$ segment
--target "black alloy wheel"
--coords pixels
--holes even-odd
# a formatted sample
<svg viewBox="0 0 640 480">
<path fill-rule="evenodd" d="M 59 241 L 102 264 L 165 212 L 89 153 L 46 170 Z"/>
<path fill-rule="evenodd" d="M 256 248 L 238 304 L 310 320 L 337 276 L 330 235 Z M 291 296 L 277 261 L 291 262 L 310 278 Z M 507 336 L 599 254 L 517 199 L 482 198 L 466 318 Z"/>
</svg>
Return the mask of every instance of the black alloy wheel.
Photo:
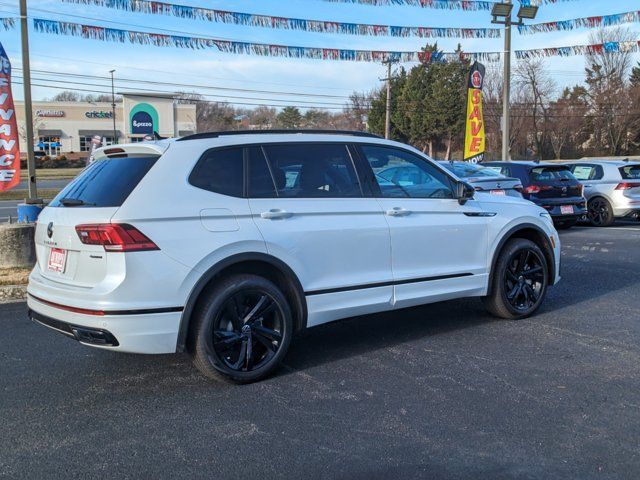
<svg viewBox="0 0 640 480">
<path fill-rule="evenodd" d="M 261 368 L 274 358 L 282 344 L 283 336 L 283 314 L 276 301 L 268 292 L 257 290 L 246 290 L 234 294 L 227 300 L 219 311 L 213 325 L 213 349 L 218 361 L 223 363 L 226 367 L 236 372 L 250 372 Z"/>
<path fill-rule="evenodd" d="M 506 243 L 500 252 L 491 273 L 491 282 L 488 294 L 483 300 L 485 306 L 490 313 L 498 317 L 506 319 L 519 319 L 527 317 L 535 313 L 542 303 L 545 297 L 549 280 L 547 259 L 539 246 L 531 240 L 520 238 L 513 238 Z"/>
<path fill-rule="evenodd" d="M 543 264 L 546 262 L 535 249 L 524 247 L 512 254 L 505 269 L 503 279 L 507 301 L 516 311 L 528 312 L 536 305 L 539 300 L 545 285 L 545 273 Z"/>
<path fill-rule="evenodd" d="M 607 200 L 603 198 L 597 197 L 588 202 L 588 218 L 592 225 L 599 227 L 603 227 L 611 225 L 615 219 L 612 211 L 611 206 Z"/>
<path fill-rule="evenodd" d="M 189 337 L 189 350 L 193 357 L 195 366 L 206 376 L 216 379 L 222 378 L 241 383 L 247 383 L 259 380 L 267 376 L 276 369 L 288 351 L 293 332 L 293 319 L 290 307 L 284 294 L 274 283 L 260 276 L 248 274 L 237 274 L 217 281 L 201 294 L 201 300 L 195 310 Z"/>
</svg>

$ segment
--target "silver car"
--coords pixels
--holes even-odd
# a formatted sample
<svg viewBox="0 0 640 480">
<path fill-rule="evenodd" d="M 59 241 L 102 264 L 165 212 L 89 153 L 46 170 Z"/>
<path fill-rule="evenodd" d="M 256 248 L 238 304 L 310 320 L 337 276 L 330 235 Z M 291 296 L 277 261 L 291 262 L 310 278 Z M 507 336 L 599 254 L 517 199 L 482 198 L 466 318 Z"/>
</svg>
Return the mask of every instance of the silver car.
<svg viewBox="0 0 640 480">
<path fill-rule="evenodd" d="M 439 163 L 448 170 L 452 172 L 459 178 L 471 184 L 478 191 L 482 191 L 497 195 L 504 195 L 522 198 L 523 185 L 520 179 L 508 177 L 503 175 L 496 169 L 468 162 L 458 161 L 440 161 Z"/>
<path fill-rule="evenodd" d="M 576 178 L 584 185 L 584 195 L 588 201 L 588 220 L 595 226 L 609 226 L 618 218 L 631 218 L 636 219 L 640 218 L 640 163 L 624 161 L 588 160 L 571 162 L 567 164 Z"/>
</svg>

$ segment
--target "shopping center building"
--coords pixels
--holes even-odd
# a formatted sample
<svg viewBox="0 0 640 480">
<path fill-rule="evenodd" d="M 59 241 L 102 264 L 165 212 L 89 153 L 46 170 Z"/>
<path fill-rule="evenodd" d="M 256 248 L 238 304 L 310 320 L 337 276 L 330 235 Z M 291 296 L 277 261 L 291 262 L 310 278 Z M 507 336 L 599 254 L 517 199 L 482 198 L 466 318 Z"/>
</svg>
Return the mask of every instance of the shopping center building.
<svg viewBox="0 0 640 480">
<path fill-rule="evenodd" d="M 175 137 L 196 133 L 196 106 L 192 104 L 180 104 L 172 94 L 121 93 L 122 101 L 116 102 L 114 127 L 114 114 L 112 104 L 100 102 L 33 102 L 34 150 L 52 156 L 71 153 L 88 152 L 91 148 L 91 139 L 96 135 L 102 137 L 105 144 L 137 142 L 156 132 L 163 137 Z M 24 102 L 16 101 L 15 106 L 20 136 L 20 150 L 26 156 L 27 147 L 24 114 Z M 114 130 L 117 141 L 114 141 Z"/>
</svg>

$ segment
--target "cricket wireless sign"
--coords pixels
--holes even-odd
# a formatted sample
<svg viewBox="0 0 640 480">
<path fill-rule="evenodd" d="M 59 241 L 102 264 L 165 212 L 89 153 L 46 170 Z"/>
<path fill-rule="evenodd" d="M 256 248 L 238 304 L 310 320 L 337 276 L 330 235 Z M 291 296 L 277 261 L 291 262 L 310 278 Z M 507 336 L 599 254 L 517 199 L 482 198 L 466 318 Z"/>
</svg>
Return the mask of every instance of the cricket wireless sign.
<svg viewBox="0 0 640 480">
<path fill-rule="evenodd" d="M 481 162 L 484 158 L 485 146 L 485 133 L 482 103 L 483 98 L 482 91 L 485 69 L 482 64 L 476 62 L 472 65 L 469 79 L 466 118 L 465 151 L 463 160 L 475 163 Z"/>
<path fill-rule="evenodd" d="M 20 181 L 20 161 L 18 135 L 14 104 L 11 91 L 11 65 L 4 49 L 0 43 L 0 191 L 8 190 L 16 186 Z"/>
</svg>

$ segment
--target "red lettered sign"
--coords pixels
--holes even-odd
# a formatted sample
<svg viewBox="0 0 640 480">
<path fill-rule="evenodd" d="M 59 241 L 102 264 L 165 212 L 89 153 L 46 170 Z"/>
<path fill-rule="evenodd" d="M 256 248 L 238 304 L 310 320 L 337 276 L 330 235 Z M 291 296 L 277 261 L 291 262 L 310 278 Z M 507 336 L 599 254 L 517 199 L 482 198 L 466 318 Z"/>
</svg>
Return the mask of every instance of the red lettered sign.
<svg viewBox="0 0 640 480">
<path fill-rule="evenodd" d="M 10 62 L 2 45 L 0 43 L 0 191 L 8 190 L 16 186 L 20 181 L 20 164 L 19 141 L 14 105 L 11 89 L 11 67 Z"/>
</svg>

